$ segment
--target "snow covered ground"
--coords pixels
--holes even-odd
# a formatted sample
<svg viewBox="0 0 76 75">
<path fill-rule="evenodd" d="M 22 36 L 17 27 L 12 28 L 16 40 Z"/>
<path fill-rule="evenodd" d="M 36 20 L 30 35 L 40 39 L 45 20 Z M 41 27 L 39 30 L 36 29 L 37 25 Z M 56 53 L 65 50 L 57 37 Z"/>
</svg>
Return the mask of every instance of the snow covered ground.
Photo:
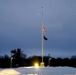
<svg viewBox="0 0 76 75">
<path fill-rule="evenodd" d="M 10 68 L 4 69 L 0 69 L 0 75 L 76 75 L 76 68 L 68 67 L 47 67 L 41 68 L 27 67 L 21 67 L 19 68 Z"/>
</svg>

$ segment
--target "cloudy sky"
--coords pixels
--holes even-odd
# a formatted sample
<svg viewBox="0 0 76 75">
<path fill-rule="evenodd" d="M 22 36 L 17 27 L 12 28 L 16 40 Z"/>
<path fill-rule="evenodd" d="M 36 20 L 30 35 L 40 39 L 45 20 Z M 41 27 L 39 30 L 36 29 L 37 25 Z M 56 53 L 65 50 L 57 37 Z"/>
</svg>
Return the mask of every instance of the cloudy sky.
<svg viewBox="0 0 76 75">
<path fill-rule="evenodd" d="M 0 0 L 0 55 L 6 55 L 4 54 L 10 55 L 10 51 L 13 49 L 21 48 L 27 56 L 36 55 L 41 55 L 42 43 L 42 32 L 41 28 L 42 22 L 42 5 L 43 7 L 43 12 L 44 28 L 45 26 L 47 33 L 46 31 L 46 36 L 48 39 L 48 41 L 44 41 L 44 55 L 48 55 L 49 54 L 54 57 L 69 57 L 73 55 L 76 55 L 76 0 Z"/>
</svg>

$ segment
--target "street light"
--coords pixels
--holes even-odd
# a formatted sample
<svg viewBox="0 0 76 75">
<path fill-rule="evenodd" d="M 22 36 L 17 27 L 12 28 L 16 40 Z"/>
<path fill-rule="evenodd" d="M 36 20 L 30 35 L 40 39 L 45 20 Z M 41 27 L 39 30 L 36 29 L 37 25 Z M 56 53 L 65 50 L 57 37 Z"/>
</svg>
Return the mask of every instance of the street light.
<svg viewBox="0 0 76 75">
<path fill-rule="evenodd" d="M 51 58 L 49 58 L 49 63 L 48 61 L 49 65 L 50 67 L 50 62 Z"/>
<path fill-rule="evenodd" d="M 13 57 L 11 57 L 10 62 L 10 68 L 12 68 L 12 61 Z"/>
</svg>

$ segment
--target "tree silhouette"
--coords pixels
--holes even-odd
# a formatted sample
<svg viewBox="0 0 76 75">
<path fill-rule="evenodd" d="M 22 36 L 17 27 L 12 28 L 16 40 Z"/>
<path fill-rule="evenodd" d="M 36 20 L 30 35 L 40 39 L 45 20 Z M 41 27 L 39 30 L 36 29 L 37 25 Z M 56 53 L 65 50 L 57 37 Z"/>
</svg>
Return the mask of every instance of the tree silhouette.
<svg viewBox="0 0 76 75">
<path fill-rule="evenodd" d="M 12 61 L 13 65 L 14 68 L 16 65 L 16 67 L 19 66 L 24 66 L 24 63 L 26 58 L 26 54 L 23 54 L 23 51 L 19 48 L 18 47 L 16 51 L 16 49 L 12 50 L 11 51 L 11 57 L 13 57 Z"/>
</svg>

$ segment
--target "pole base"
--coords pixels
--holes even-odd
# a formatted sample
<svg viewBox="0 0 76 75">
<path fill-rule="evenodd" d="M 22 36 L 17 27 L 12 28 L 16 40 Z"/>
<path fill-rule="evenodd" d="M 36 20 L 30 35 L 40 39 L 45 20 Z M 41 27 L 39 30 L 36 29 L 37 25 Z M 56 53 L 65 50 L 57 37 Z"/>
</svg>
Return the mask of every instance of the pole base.
<svg viewBox="0 0 76 75">
<path fill-rule="evenodd" d="M 44 61 L 43 63 L 42 61 L 40 64 L 40 67 L 44 67 L 45 65 Z"/>
</svg>

